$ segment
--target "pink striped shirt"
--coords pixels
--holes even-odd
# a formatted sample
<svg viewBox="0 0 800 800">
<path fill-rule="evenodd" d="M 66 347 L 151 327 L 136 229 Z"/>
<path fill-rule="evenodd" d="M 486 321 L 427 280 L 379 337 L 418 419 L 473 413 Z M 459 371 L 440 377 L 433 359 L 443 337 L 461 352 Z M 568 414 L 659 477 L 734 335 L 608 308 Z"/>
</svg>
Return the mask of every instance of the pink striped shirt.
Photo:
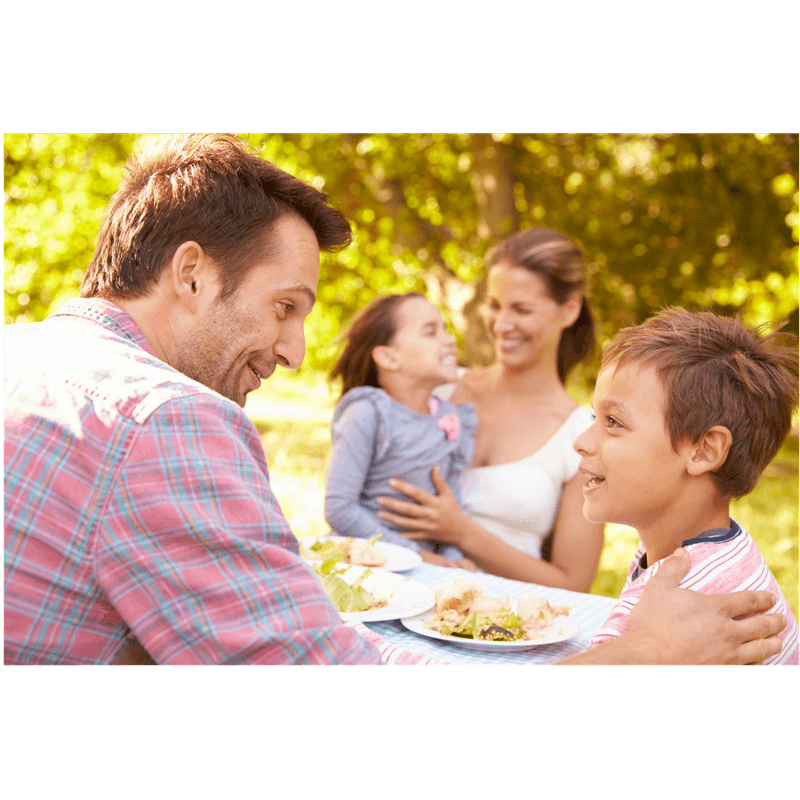
<svg viewBox="0 0 800 800">
<path fill-rule="evenodd" d="M 680 583 L 680 587 L 706 594 L 720 594 L 746 590 L 768 590 L 778 599 L 770 613 L 779 612 L 787 619 L 787 624 L 780 636 L 784 646 L 779 654 L 766 660 L 765 664 L 798 664 L 800 660 L 798 625 L 779 586 L 752 537 L 735 521 L 731 519 L 731 528 L 708 531 L 698 537 L 682 542 L 692 558 L 690 570 Z M 619 636 L 625 631 L 628 614 L 641 597 L 645 585 L 660 568 L 663 559 L 643 570 L 640 565 L 645 552 L 640 543 L 630 567 L 626 584 L 616 605 L 598 633 L 591 640 L 592 646 Z"/>
</svg>

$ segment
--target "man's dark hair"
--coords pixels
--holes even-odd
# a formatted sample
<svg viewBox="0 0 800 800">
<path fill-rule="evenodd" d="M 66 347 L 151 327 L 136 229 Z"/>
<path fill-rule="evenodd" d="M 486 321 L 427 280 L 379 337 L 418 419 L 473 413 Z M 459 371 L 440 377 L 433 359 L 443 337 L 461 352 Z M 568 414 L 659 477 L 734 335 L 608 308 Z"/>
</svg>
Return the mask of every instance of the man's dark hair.
<svg viewBox="0 0 800 800">
<path fill-rule="evenodd" d="M 146 296 L 181 243 L 195 240 L 220 267 L 221 300 L 233 294 L 257 257 L 270 249 L 271 224 L 289 213 L 301 217 L 313 229 L 320 249 L 328 252 L 348 246 L 351 240 L 350 225 L 341 213 L 328 205 L 328 196 L 256 155 L 246 142 L 230 135 L 187 135 L 159 141 L 152 149 L 128 161 L 127 174 L 105 212 L 95 251 L 80 288 L 82 297 L 133 298 Z"/>
</svg>

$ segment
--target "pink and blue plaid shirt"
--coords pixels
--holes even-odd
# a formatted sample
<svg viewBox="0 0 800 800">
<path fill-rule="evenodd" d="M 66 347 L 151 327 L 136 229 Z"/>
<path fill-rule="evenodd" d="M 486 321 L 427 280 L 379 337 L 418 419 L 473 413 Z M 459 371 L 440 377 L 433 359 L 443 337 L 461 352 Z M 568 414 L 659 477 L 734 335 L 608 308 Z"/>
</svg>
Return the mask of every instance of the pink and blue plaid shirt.
<svg viewBox="0 0 800 800">
<path fill-rule="evenodd" d="M 137 639 L 156 663 L 378 664 L 381 642 L 370 643 L 352 627 L 344 625 L 312 571 L 299 556 L 298 544 L 271 490 L 263 449 L 254 426 L 238 406 L 158 360 L 131 318 L 118 307 L 99 299 L 72 300 L 43 323 L 5 327 L 5 664 L 112 664 L 131 641 Z"/>
</svg>

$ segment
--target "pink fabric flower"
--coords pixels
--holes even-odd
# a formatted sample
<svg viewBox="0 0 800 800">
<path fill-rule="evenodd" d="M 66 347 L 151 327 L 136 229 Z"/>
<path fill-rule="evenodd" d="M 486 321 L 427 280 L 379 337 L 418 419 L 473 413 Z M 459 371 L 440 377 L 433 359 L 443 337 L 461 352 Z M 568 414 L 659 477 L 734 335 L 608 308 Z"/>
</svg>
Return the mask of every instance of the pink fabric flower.
<svg viewBox="0 0 800 800">
<path fill-rule="evenodd" d="M 437 423 L 438 428 L 445 432 L 448 441 L 453 441 L 459 437 L 461 424 L 460 426 L 460 418 L 455 414 L 449 414 L 440 418 Z"/>
</svg>

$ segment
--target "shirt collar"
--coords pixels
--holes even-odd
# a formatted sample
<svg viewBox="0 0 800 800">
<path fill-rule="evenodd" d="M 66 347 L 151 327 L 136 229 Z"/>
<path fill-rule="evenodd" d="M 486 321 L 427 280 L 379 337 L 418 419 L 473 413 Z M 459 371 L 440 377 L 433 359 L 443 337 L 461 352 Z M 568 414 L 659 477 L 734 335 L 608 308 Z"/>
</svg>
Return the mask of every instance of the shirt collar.
<svg viewBox="0 0 800 800">
<path fill-rule="evenodd" d="M 721 544 L 732 540 L 743 533 L 743 528 L 733 519 L 729 517 L 730 527 L 711 529 L 707 530 L 695 537 L 682 541 L 681 546 L 684 547 L 695 544 L 706 543 Z M 646 563 L 646 553 L 643 553 L 640 558 L 630 577 L 631 582 L 636 580 L 648 566 Z"/>
<path fill-rule="evenodd" d="M 155 353 L 137 325 L 129 314 L 118 306 L 106 300 L 98 298 L 73 298 L 65 303 L 58 311 L 50 315 L 51 318 L 62 316 L 71 316 L 83 318 L 96 323 L 131 341 L 155 357 Z"/>
</svg>

